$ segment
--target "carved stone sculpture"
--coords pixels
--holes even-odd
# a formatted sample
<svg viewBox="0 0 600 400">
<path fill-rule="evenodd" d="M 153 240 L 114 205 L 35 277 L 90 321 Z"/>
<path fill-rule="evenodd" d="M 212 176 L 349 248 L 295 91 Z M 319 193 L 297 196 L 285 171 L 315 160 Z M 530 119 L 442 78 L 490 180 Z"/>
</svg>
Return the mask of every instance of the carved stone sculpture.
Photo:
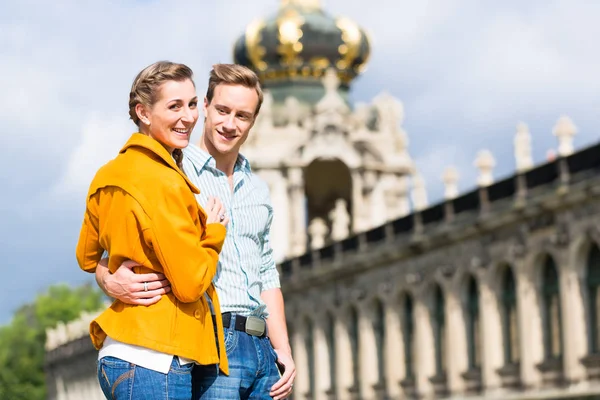
<svg viewBox="0 0 600 400">
<path fill-rule="evenodd" d="M 318 249 L 323 247 L 325 243 L 325 240 L 329 230 L 325 222 L 322 218 L 314 218 L 309 225 L 308 230 L 311 240 L 311 249 Z"/>
<path fill-rule="evenodd" d="M 348 237 L 349 233 L 350 221 L 350 215 L 348 214 L 346 201 L 343 199 L 337 199 L 335 205 L 334 209 L 330 212 L 329 216 L 331 220 L 332 224 L 331 238 L 334 240 L 339 241 L 344 239 Z"/>
</svg>

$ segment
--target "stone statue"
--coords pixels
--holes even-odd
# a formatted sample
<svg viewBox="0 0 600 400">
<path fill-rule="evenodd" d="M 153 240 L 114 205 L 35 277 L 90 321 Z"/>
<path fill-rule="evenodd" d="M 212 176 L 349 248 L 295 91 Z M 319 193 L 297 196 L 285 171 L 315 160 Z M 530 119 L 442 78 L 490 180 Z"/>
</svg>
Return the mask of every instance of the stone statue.
<svg viewBox="0 0 600 400">
<path fill-rule="evenodd" d="M 325 222 L 322 218 L 317 217 L 312 220 L 308 228 L 308 232 L 311 238 L 311 249 L 318 249 L 324 247 L 325 241 L 327 235 L 329 230 Z"/>
<path fill-rule="evenodd" d="M 577 128 L 569 117 L 562 115 L 559 119 L 554 127 L 553 132 L 554 136 L 558 138 L 559 143 L 558 152 L 559 155 L 564 157 L 570 155 L 574 152 L 573 139 L 574 136 L 577 132 Z"/>
<path fill-rule="evenodd" d="M 257 117 L 256 124 L 255 134 L 249 136 L 252 137 L 257 135 L 262 135 L 270 133 L 273 129 L 274 124 L 273 113 L 273 98 L 271 93 L 265 90 L 263 97 L 263 102 L 261 106 L 260 112 Z"/>
<path fill-rule="evenodd" d="M 339 88 L 340 82 L 339 78 L 334 68 L 328 68 L 324 75 L 322 79 L 322 83 L 325 89 L 325 93 L 330 93 L 335 92 Z"/>
<path fill-rule="evenodd" d="M 332 68 L 329 68 L 322 79 L 322 83 L 324 87 L 325 91 L 324 95 L 315 106 L 316 114 L 329 113 L 338 113 L 344 115 L 349 114 L 350 109 L 339 93 L 338 88 L 340 84 L 340 81 L 336 71 Z"/>
<path fill-rule="evenodd" d="M 488 186 L 492 184 L 494 180 L 492 171 L 496 164 L 496 162 L 492 154 L 489 150 L 484 149 L 479 152 L 477 157 L 473 164 L 479 169 L 480 173 L 478 177 L 477 182 L 480 187 Z"/>
<path fill-rule="evenodd" d="M 354 123 L 354 130 L 357 134 L 361 134 L 368 130 L 367 124 L 369 120 L 370 108 L 368 104 L 361 102 L 356 103 L 354 111 L 352 118 Z"/>
<path fill-rule="evenodd" d="M 347 205 L 345 199 L 337 199 L 335 203 L 334 209 L 329 213 L 329 217 L 332 223 L 331 238 L 335 241 L 339 241 L 344 239 L 348 237 L 350 232 L 349 230 L 350 224 L 350 216 L 347 209 Z"/>
<path fill-rule="evenodd" d="M 422 176 L 418 172 L 413 175 L 412 181 L 413 185 L 411 195 L 414 211 L 420 211 L 428 207 L 428 199 L 425 182 Z"/>
<path fill-rule="evenodd" d="M 374 105 L 378 115 L 377 124 L 379 132 L 386 135 L 393 135 L 394 150 L 397 152 L 401 152 L 405 151 L 408 145 L 408 139 L 406 133 L 401 127 L 404 119 L 404 111 L 403 104 L 398 100 L 386 92 L 383 92 L 374 99 Z"/>
<path fill-rule="evenodd" d="M 300 125 L 301 117 L 301 113 L 300 104 L 297 98 L 292 96 L 288 96 L 285 100 L 285 106 L 287 121 L 287 126 L 296 127 Z"/>
<path fill-rule="evenodd" d="M 514 138 L 514 152 L 516 163 L 516 168 L 518 172 L 523 172 L 532 168 L 533 164 L 531 145 L 531 135 L 528 127 L 525 123 L 521 122 L 517 125 L 517 131 Z"/>
<path fill-rule="evenodd" d="M 446 200 L 452 200 L 458 196 L 458 185 L 457 185 L 459 178 L 459 174 L 457 169 L 453 166 L 448 166 L 445 170 L 442 177 L 445 187 L 445 191 L 444 196 Z"/>
</svg>

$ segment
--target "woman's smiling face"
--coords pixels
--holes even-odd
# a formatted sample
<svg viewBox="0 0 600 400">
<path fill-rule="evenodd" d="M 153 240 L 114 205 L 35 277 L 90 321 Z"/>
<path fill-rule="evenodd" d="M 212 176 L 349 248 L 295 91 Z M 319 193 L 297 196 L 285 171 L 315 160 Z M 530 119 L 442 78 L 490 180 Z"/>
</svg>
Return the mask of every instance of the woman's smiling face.
<svg viewBox="0 0 600 400">
<path fill-rule="evenodd" d="M 191 80 L 187 79 L 182 81 L 171 80 L 164 83 L 159 87 L 159 96 L 156 102 L 150 107 L 139 105 L 142 125 L 142 133 L 147 134 L 159 142 L 171 153 L 176 149 L 185 148 L 189 143 L 190 136 L 199 116 L 198 107 L 198 100 L 195 87 Z"/>
</svg>

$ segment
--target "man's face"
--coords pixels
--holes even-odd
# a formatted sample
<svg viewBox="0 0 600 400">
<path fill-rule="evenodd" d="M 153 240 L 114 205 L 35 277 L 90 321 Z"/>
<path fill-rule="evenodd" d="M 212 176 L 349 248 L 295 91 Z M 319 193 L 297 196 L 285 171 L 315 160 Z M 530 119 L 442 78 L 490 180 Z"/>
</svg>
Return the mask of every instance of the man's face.
<svg viewBox="0 0 600 400">
<path fill-rule="evenodd" d="M 258 103 L 258 95 L 255 89 L 245 87 L 241 85 L 219 84 L 215 89 L 210 105 L 205 97 L 204 104 L 205 123 L 204 130 L 204 142 L 209 153 L 214 157 L 221 155 L 238 154 L 241 146 L 246 140 L 255 120 L 255 113 Z"/>
</svg>

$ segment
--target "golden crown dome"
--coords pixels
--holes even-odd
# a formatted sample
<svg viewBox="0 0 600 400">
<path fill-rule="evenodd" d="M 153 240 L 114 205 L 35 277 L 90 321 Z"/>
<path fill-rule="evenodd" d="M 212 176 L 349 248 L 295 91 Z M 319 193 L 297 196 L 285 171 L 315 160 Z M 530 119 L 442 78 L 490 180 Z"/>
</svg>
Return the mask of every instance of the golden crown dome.
<svg viewBox="0 0 600 400">
<path fill-rule="evenodd" d="M 308 83 L 318 81 L 329 67 L 335 68 L 343 87 L 347 88 L 349 84 L 364 68 L 369 56 L 370 46 L 367 34 L 352 20 L 342 17 L 333 18 L 322 10 L 319 0 L 282 0 L 277 14 L 267 19 L 259 19 L 249 24 L 245 32 L 236 42 L 234 49 L 234 59 L 236 63 L 248 66 L 258 74 L 264 86 L 269 87 L 283 82 Z"/>
</svg>

